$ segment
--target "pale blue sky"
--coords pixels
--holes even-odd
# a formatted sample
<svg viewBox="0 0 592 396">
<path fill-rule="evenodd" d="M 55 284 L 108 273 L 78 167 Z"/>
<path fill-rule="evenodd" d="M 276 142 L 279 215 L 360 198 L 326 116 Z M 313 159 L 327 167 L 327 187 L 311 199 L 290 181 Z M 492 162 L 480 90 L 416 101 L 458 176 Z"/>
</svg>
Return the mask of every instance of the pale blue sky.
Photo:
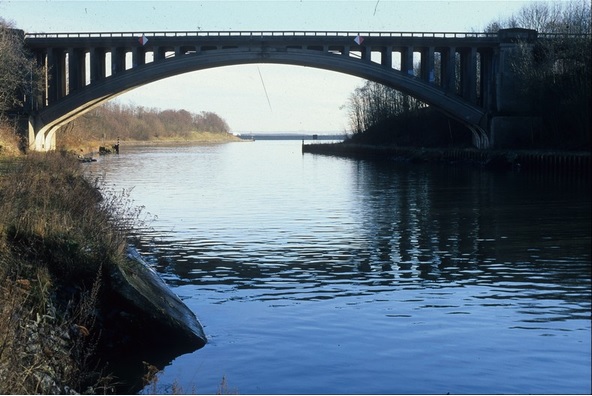
<svg viewBox="0 0 592 396">
<path fill-rule="evenodd" d="M 0 16 L 27 32 L 184 31 L 207 30 L 211 31 L 292 30 L 390 31 L 465 31 L 480 30 L 491 21 L 508 17 L 525 5 L 534 2 L 513 0 L 499 1 L 476 0 L 468 1 L 399 0 L 331 1 L 284 0 L 280 1 L 222 0 L 212 1 L 132 1 L 118 0 L 104 1 L 0 0 Z M 125 103 L 161 108 L 184 108 L 193 112 L 214 111 L 226 120 L 234 132 L 313 131 L 317 132 L 342 131 L 348 128 L 347 115 L 342 107 L 353 90 L 363 83 L 360 79 L 337 73 L 304 67 L 273 65 L 247 65 L 220 68 L 185 74 L 150 84 L 120 96 L 116 100 Z M 271 107 L 267 101 L 259 73 L 263 76 Z"/>
</svg>

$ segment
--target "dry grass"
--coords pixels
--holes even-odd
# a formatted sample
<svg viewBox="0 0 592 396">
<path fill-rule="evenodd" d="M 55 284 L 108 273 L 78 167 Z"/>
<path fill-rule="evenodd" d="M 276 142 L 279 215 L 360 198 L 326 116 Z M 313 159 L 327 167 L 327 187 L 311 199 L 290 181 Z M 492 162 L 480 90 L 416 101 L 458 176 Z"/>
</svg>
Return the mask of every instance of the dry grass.
<svg viewBox="0 0 592 396">
<path fill-rule="evenodd" d="M 75 157 L 61 153 L 31 154 L 13 163 L 8 174 L 0 175 L 0 393 L 64 393 L 71 389 L 77 392 L 96 392 L 104 389 L 109 378 L 102 375 L 91 358 L 99 336 L 95 328 L 95 307 L 99 299 L 104 271 L 124 257 L 127 227 L 133 222 L 133 211 L 119 221 L 118 216 L 126 214 L 125 209 L 115 208 L 120 202 L 115 198 L 105 201 L 97 189 L 86 180 Z"/>
<path fill-rule="evenodd" d="M 143 362 L 145 367 L 146 373 L 143 378 L 145 387 L 143 394 L 170 394 L 174 395 L 193 394 L 201 394 L 204 392 L 199 392 L 194 385 L 190 390 L 189 390 L 181 386 L 176 380 L 166 389 L 166 393 L 159 389 L 159 378 L 160 370 L 156 367 L 146 362 Z M 223 376 L 216 392 L 214 393 L 217 395 L 239 395 L 238 390 L 229 386 L 225 375 Z"/>
<path fill-rule="evenodd" d="M 14 156 L 20 154 L 19 147 L 19 139 L 10 126 L 5 123 L 0 123 L 0 156 Z"/>
</svg>

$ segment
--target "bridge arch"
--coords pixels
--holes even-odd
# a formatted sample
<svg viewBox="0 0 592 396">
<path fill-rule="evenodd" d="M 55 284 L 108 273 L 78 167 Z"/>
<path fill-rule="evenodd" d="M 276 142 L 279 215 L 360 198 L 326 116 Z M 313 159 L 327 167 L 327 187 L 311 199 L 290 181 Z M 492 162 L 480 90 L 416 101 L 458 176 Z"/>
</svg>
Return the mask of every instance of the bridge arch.
<svg viewBox="0 0 592 396">
<path fill-rule="evenodd" d="M 474 142 L 479 147 L 488 147 L 486 111 L 453 94 L 448 93 L 436 86 L 397 70 L 377 63 L 362 61 L 356 58 L 312 49 L 300 49 L 288 48 L 281 50 L 274 49 L 232 48 L 213 50 L 173 57 L 140 65 L 94 82 L 66 96 L 40 111 L 29 121 L 29 142 L 33 149 L 42 151 L 55 148 L 55 134 L 60 127 L 107 101 L 140 86 L 166 78 L 190 72 L 225 66 L 261 63 L 304 66 L 327 70 L 351 75 L 380 83 L 408 94 L 438 109 L 467 126 L 473 133 Z"/>
</svg>

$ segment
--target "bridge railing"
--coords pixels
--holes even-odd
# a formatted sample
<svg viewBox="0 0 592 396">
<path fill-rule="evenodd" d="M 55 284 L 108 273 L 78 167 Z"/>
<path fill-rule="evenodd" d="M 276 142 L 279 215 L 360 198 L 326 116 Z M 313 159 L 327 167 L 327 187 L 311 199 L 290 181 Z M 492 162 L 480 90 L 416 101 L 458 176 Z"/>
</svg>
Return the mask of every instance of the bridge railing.
<svg viewBox="0 0 592 396">
<path fill-rule="evenodd" d="M 537 36 L 539 38 L 551 39 L 564 38 L 589 38 L 592 36 L 591 34 L 581 33 L 538 33 Z"/>
<path fill-rule="evenodd" d="M 403 37 L 418 38 L 494 38 L 498 37 L 498 33 L 486 32 L 395 32 L 373 31 L 157 31 L 149 32 L 136 31 L 132 32 L 66 32 L 44 33 L 26 33 L 24 37 L 29 39 L 66 38 L 116 38 L 139 37 L 143 36 L 150 37 L 252 37 L 270 36 L 279 37 L 302 37 L 306 36 L 315 37 L 354 37 L 360 35 L 364 37 L 388 37 L 399 38 Z M 590 37 L 590 34 L 567 33 L 548 33 L 540 32 L 536 35 L 540 38 L 552 39 L 557 38 L 575 38 Z"/>
<path fill-rule="evenodd" d="M 136 31 L 134 32 L 68 32 L 46 33 L 26 33 L 25 37 L 30 39 L 41 38 L 115 38 L 138 37 L 142 36 L 151 37 L 248 37 L 268 36 L 289 37 L 295 36 L 330 37 L 340 36 L 347 37 L 354 37 L 360 35 L 364 37 L 396 37 L 439 38 L 472 38 L 497 37 L 497 33 L 473 32 L 392 32 L 370 31 L 166 31 L 146 32 Z"/>
</svg>

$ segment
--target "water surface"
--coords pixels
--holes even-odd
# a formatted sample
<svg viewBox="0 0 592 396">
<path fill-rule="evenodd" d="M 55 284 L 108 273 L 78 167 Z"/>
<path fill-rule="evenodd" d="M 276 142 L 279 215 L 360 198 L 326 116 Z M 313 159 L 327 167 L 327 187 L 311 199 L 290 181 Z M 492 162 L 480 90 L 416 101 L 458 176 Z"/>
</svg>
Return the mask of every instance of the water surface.
<svg viewBox="0 0 592 396">
<path fill-rule="evenodd" d="M 261 141 L 201 146 L 122 147 L 121 153 L 88 165 L 91 172 L 104 178 L 105 191 L 126 189 L 135 203 L 156 219 L 140 235 L 140 250 L 171 287 L 200 318 L 210 342 L 201 350 L 178 357 L 160 374 L 158 383 L 143 392 L 171 392 L 175 386 L 185 393 L 216 393 L 224 377 L 227 392 L 268 394 L 493 393 L 590 393 L 591 389 L 591 218 L 589 182 L 574 177 L 538 176 L 521 173 L 499 173 L 474 169 L 365 161 L 301 154 L 299 141 Z"/>
</svg>

